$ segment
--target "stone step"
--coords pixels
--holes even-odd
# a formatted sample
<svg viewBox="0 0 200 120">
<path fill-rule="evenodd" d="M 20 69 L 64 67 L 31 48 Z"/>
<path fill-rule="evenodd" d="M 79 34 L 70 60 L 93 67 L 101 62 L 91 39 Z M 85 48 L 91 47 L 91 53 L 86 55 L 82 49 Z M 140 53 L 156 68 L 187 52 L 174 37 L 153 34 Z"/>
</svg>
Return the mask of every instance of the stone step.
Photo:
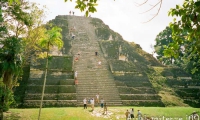
<svg viewBox="0 0 200 120">
<path fill-rule="evenodd" d="M 143 93 L 145 94 L 121 94 L 119 95 L 132 96 L 160 96 L 157 94 L 147 94 Z"/>
<path fill-rule="evenodd" d="M 51 80 L 46 80 L 46 85 L 74 85 L 74 79 L 58 80 L 60 79 L 53 79 Z M 35 79 L 37 80 L 30 80 L 28 81 L 28 85 L 43 85 L 43 82 L 45 81 L 41 80 Z"/>
<path fill-rule="evenodd" d="M 98 61 L 101 59 L 98 60 L 94 60 L 86 61 L 81 59 L 85 59 L 84 58 L 78 57 L 78 60 L 75 61 L 74 65 L 77 65 L 74 67 L 81 68 L 88 67 L 89 65 L 93 65 L 93 67 L 95 67 L 100 68 L 97 70 L 101 71 L 99 70 L 103 70 L 104 66 L 106 69 L 108 65 L 106 62 L 107 61 L 103 61 L 101 60 L 101 67 L 98 63 Z"/>
<path fill-rule="evenodd" d="M 84 83 L 88 81 L 89 82 L 98 82 L 109 83 L 113 83 L 115 86 L 115 82 L 113 81 L 111 75 L 110 77 L 108 76 L 109 77 L 97 76 L 86 76 L 84 79 L 84 76 L 79 76 L 76 78 L 80 81 L 78 82 L 83 82 Z"/>
<path fill-rule="evenodd" d="M 111 99 L 108 97 L 103 97 L 104 100 L 110 102 L 122 102 L 120 98 L 112 99 Z M 79 97 L 81 98 L 77 98 L 78 103 L 79 102 L 82 102 L 84 98 L 89 99 L 94 97 Z M 97 99 L 95 98 L 94 98 L 95 100 Z"/>
<path fill-rule="evenodd" d="M 120 100 L 123 102 L 141 102 L 141 101 L 145 102 L 149 101 L 147 102 L 161 102 L 161 100 Z"/>
<path fill-rule="evenodd" d="M 114 81 L 110 78 L 106 78 L 96 77 L 90 77 L 86 78 L 80 77 L 82 78 L 78 77 L 77 76 L 77 81 L 78 79 L 79 83 L 81 83 L 81 85 L 86 84 L 90 84 L 99 83 L 99 82 L 103 84 L 107 84 L 105 83 L 116 85 Z"/>
<path fill-rule="evenodd" d="M 94 88 L 94 89 L 98 87 L 99 88 L 104 88 L 104 84 L 103 86 L 96 85 L 88 86 L 86 83 L 84 87 L 83 85 L 81 86 L 77 86 L 77 89 L 88 89 L 86 88 L 90 89 Z M 106 88 L 116 88 L 116 86 L 112 84 L 108 85 L 109 84 L 106 84 Z"/>
<path fill-rule="evenodd" d="M 90 95 L 95 96 L 96 94 L 97 93 L 101 90 L 94 90 L 92 91 L 83 91 L 81 92 L 77 91 L 77 95 L 82 95 L 80 96 L 84 95 L 85 97 L 85 95 L 90 96 Z M 104 95 L 108 95 L 111 96 L 113 94 L 117 94 L 118 96 L 118 92 L 116 91 L 109 92 L 105 91 L 101 91 L 100 93 Z"/>
<path fill-rule="evenodd" d="M 76 100 L 76 93 L 59 93 L 57 94 L 44 94 L 44 98 L 42 99 L 47 100 Z M 40 100 L 41 98 L 41 94 L 33 94 L 27 93 L 25 96 L 24 100 Z"/>
<path fill-rule="evenodd" d="M 147 86 L 143 87 L 145 86 L 132 87 L 122 86 L 116 86 L 119 88 L 128 88 L 141 89 L 155 89 L 150 86 L 149 87 Z"/>
<path fill-rule="evenodd" d="M 77 54 L 74 52 L 76 52 L 80 51 L 93 53 L 93 55 L 97 55 L 94 53 L 97 52 L 102 55 L 103 55 L 101 51 L 101 49 L 97 48 L 100 46 L 87 47 L 88 46 L 92 46 L 90 45 L 82 45 L 84 46 L 73 45 L 72 49 L 74 48 L 75 50 L 72 50 L 72 52 L 73 54 Z M 75 49 L 75 48 L 76 48 L 77 49 Z M 83 52 L 83 54 L 84 54 L 84 53 Z M 86 52 L 86 54 L 87 54 L 87 53 Z"/>
<path fill-rule="evenodd" d="M 78 101 L 76 100 L 43 100 L 43 102 L 49 101 L 53 101 L 58 102 L 60 101 L 65 102 L 63 101 L 67 102 L 71 102 L 69 101 L 76 102 Z M 41 100 L 25 100 L 25 102 L 41 102 Z"/>
<path fill-rule="evenodd" d="M 109 72 L 105 72 L 108 70 L 106 69 L 100 69 L 102 70 L 98 69 L 85 69 L 85 71 L 77 70 L 76 70 L 78 73 L 78 75 L 105 75 L 103 76 L 109 75 L 113 75 Z"/>
<path fill-rule="evenodd" d="M 85 78 L 85 79 L 77 77 L 78 82 L 82 85 L 87 84 L 94 84 L 99 83 L 106 84 L 110 84 L 117 85 L 109 78 L 103 78 L 99 79 L 99 77 L 92 77 L 92 80 L 90 76 L 90 78 Z"/>
<path fill-rule="evenodd" d="M 97 88 L 88 86 L 87 88 L 77 88 L 77 91 L 81 91 L 82 90 L 86 91 L 95 90 L 99 90 L 103 91 L 110 90 L 114 90 L 119 91 L 114 88 L 116 87 L 106 87 L 108 89 L 105 89 L 105 87 L 102 87 L 97 86 L 95 87 Z"/>
<path fill-rule="evenodd" d="M 106 69 L 100 68 L 98 69 L 89 69 L 81 70 L 81 69 L 76 71 L 79 73 L 84 74 L 88 74 L 92 75 L 93 74 L 101 75 L 102 74 L 107 74 L 105 75 L 110 74 L 112 73 Z"/>
<path fill-rule="evenodd" d="M 120 100 L 109 100 L 109 101 L 105 99 L 104 98 L 104 102 L 109 103 L 116 103 L 121 104 L 123 102 Z M 79 104 L 83 104 L 83 99 L 81 100 L 77 100 L 78 105 Z M 95 102 L 97 105 L 96 101 Z"/>
<path fill-rule="evenodd" d="M 91 45 L 83 45 L 81 46 L 75 45 L 74 44 L 72 48 L 77 48 L 77 49 L 72 51 L 72 53 L 76 54 L 76 52 L 81 51 L 88 52 L 92 53 L 92 51 L 94 56 L 95 51 L 99 53 L 100 55 L 101 53 L 101 49 L 97 48 L 100 46 L 88 47 L 86 47 Z"/>
<path fill-rule="evenodd" d="M 110 106 L 108 107 L 113 106 L 122 106 L 122 103 L 120 102 L 106 102 L 107 106 Z M 83 105 L 83 103 L 79 102 L 81 103 L 77 103 L 78 108 L 79 107 L 82 107 Z M 87 104 L 87 107 L 91 107 L 91 104 Z M 95 107 L 100 106 L 100 105 L 95 104 Z"/>
<path fill-rule="evenodd" d="M 51 106 L 58 107 L 63 107 L 72 106 L 70 107 L 74 106 L 77 106 L 77 100 L 43 100 L 43 107 L 53 107 Z M 24 100 L 23 106 L 27 108 L 28 108 L 32 107 L 30 108 L 35 108 L 36 106 L 36 108 L 40 107 L 41 100 Z"/>
<path fill-rule="evenodd" d="M 95 93 L 99 92 L 97 91 L 95 92 L 91 92 L 91 94 L 83 93 L 77 93 L 77 98 L 82 98 L 95 97 L 96 94 Z M 102 92 L 100 97 L 105 97 L 103 98 L 107 97 L 106 98 L 114 99 L 112 98 L 120 99 L 119 95 L 118 94 L 114 92 L 113 94 L 115 95 L 112 95 L 116 97 L 111 98 L 110 95 L 111 94 L 102 94 Z"/>
<path fill-rule="evenodd" d="M 109 80 L 113 82 L 115 82 L 112 80 L 114 80 L 113 76 L 109 74 L 105 75 L 101 74 L 103 75 L 93 75 L 95 74 L 88 75 L 90 74 L 86 75 L 82 74 L 78 74 L 77 77 L 78 78 L 83 81 L 86 80 L 86 81 L 89 80 L 93 80 L 91 79 L 95 80 L 99 80 L 97 81 L 102 80 L 103 81 L 108 80 L 109 82 Z"/>
<path fill-rule="evenodd" d="M 76 85 L 45 85 L 45 87 L 74 87 Z M 43 87 L 43 85 L 28 85 L 28 87 L 35 87 L 35 86 L 39 87 Z"/>
<path fill-rule="evenodd" d="M 97 83 L 89 84 L 84 84 L 84 86 L 82 86 L 82 85 L 78 83 L 77 88 L 77 90 L 85 89 L 89 88 L 87 89 L 92 89 L 95 88 L 93 89 L 99 88 L 104 89 L 111 88 L 115 88 L 116 89 L 115 85 L 111 84 L 103 84 L 100 82 L 95 82 Z M 97 85 L 97 84 L 101 84 L 102 86 Z M 121 89 L 121 91 L 122 91 L 122 90 Z M 125 90 L 124 89 L 124 91 L 125 91 Z"/>
<path fill-rule="evenodd" d="M 100 96 L 100 98 L 104 98 L 104 100 L 113 101 L 121 101 L 121 98 L 117 97 L 112 97 L 112 98 L 109 96 Z M 88 98 L 86 99 L 91 98 L 96 98 L 93 96 L 79 96 L 81 97 L 77 97 L 77 100 L 81 101 L 85 98 Z"/>
<path fill-rule="evenodd" d="M 46 85 L 45 88 L 45 93 L 50 93 L 48 94 L 52 93 L 50 94 L 56 93 L 54 94 L 59 93 L 75 93 L 76 91 L 76 89 L 74 85 Z M 29 93 L 41 93 L 42 91 L 43 86 L 41 85 L 36 85 L 38 86 L 34 85 L 29 85 L 27 88 L 26 92 Z"/>
<path fill-rule="evenodd" d="M 79 80 L 78 79 L 78 83 L 77 87 L 83 88 L 87 88 L 87 86 L 91 86 L 89 87 L 95 86 L 95 87 L 97 86 L 108 87 L 106 88 L 110 87 L 115 86 L 115 83 L 111 83 L 114 81 L 104 81 L 98 80 L 100 81 L 94 80 L 81 80 L 83 81 Z M 117 88 L 116 86 L 115 88 Z"/>
<path fill-rule="evenodd" d="M 120 98 L 120 97 L 117 93 L 113 92 L 114 93 L 102 92 L 104 93 L 99 93 L 100 98 L 103 97 L 107 97 L 111 99 Z M 83 98 L 87 97 L 85 98 L 91 97 L 95 97 L 98 92 L 97 90 L 97 92 L 93 92 L 89 94 L 90 93 L 79 93 L 75 94 L 77 95 L 77 98 Z M 115 96 L 111 94 L 116 94 L 116 96 Z M 112 96 L 111 97 L 111 95 L 112 95 Z"/>
</svg>

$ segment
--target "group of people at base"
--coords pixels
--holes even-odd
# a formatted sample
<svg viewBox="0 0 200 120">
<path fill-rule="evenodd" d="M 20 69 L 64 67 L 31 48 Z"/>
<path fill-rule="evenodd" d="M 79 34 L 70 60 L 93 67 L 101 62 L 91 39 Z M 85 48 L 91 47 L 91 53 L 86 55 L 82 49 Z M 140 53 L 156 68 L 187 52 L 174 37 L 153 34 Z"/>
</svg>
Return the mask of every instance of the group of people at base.
<svg viewBox="0 0 200 120">
<path fill-rule="evenodd" d="M 95 104 L 99 105 L 99 93 L 98 93 L 95 98 L 96 99 L 92 98 L 89 98 L 88 100 L 85 98 L 83 99 L 84 109 L 87 109 L 87 105 L 90 105 L 92 109 L 93 112 L 94 108 L 94 104 L 97 103 Z M 104 108 L 103 114 L 107 114 L 107 103 L 103 100 L 105 99 L 101 98 L 100 103 L 100 107 L 103 108 Z"/>
<path fill-rule="evenodd" d="M 134 108 L 132 108 L 129 112 L 128 108 L 126 112 L 125 111 L 126 120 L 133 120 L 135 118 L 134 113 Z M 142 114 L 140 110 L 139 109 L 136 117 L 139 119 L 137 120 L 142 120 Z"/>
</svg>

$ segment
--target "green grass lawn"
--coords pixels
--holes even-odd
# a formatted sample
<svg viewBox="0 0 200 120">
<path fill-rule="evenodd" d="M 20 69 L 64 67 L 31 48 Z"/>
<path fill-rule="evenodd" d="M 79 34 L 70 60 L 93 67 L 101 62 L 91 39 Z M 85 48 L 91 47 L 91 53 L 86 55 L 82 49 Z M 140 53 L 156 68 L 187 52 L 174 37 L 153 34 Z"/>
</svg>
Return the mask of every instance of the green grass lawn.
<svg viewBox="0 0 200 120">
<path fill-rule="evenodd" d="M 40 119 L 43 120 L 102 120 L 106 119 L 111 120 L 125 120 L 125 112 L 128 108 L 129 110 L 133 107 L 113 107 L 108 107 L 108 113 L 107 115 L 103 115 L 103 109 L 99 107 L 96 107 L 94 111 L 92 113 L 90 106 L 88 109 L 84 109 L 81 107 L 63 107 L 59 108 L 43 108 L 41 112 L 41 116 Z M 200 109 L 198 108 L 184 107 L 134 107 L 134 113 L 135 117 L 137 113 L 137 110 L 141 110 L 142 114 L 151 117 L 155 117 L 159 118 L 163 116 L 166 118 L 174 118 L 170 120 L 175 120 L 175 118 L 182 118 L 182 120 L 186 120 L 186 115 L 190 115 L 193 111 L 197 111 L 200 116 Z M 8 112 L 4 113 L 5 119 L 6 120 L 36 120 L 38 119 L 39 109 L 34 108 L 32 109 L 10 109 Z"/>
</svg>

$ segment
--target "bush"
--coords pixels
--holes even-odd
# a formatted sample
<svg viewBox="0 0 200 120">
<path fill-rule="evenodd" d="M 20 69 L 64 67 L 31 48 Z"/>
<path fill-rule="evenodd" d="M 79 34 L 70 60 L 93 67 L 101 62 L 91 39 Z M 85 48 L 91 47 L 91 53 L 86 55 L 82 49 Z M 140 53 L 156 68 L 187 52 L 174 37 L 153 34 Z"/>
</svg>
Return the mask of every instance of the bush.
<svg viewBox="0 0 200 120">
<path fill-rule="evenodd" d="M 0 105 L 0 109 L 4 111 L 4 112 L 9 110 L 11 103 L 12 105 L 15 101 L 14 100 L 14 96 L 12 91 L 7 88 L 6 89 L 4 85 L 0 85 L 0 94 L 1 98 L 0 101 L 1 99 L 0 103 L 1 101 Z"/>
</svg>

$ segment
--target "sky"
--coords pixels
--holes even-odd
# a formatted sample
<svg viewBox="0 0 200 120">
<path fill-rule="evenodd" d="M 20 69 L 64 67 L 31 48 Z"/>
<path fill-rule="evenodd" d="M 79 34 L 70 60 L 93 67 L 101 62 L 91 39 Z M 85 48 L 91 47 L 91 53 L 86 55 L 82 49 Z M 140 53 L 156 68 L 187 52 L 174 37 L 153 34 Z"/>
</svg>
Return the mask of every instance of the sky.
<svg viewBox="0 0 200 120">
<path fill-rule="evenodd" d="M 101 19 L 106 24 L 113 30 L 121 35 L 122 35 L 123 39 L 130 42 L 134 42 L 142 47 L 143 50 L 151 54 L 153 50 L 150 46 L 154 45 L 156 36 L 169 25 L 170 22 L 172 22 L 173 18 L 168 16 L 168 12 L 171 8 L 175 8 L 177 4 L 181 6 L 184 1 L 185 0 L 163 0 L 161 9 L 157 16 L 152 20 L 148 22 L 147 21 L 151 19 L 156 13 L 158 9 L 159 6 L 156 7 L 148 12 L 145 12 L 158 2 L 160 0 L 150 0 L 145 4 L 144 4 L 140 6 L 137 5 L 142 3 L 147 0 L 98 0 L 97 2 L 98 6 L 95 8 L 97 8 L 97 12 L 89 14 L 93 17 Z M 28 0 L 28 1 L 37 3 L 41 5 L 45 5 L 48 9 L 46 20 L 47 21 L 53 19 L 58 15 L 69 15 L 69 11 L 74 11 L 76 16 L 83 16 L 85 12 L 80 12 L 80 10 L 76 9 L 74 9 L 75 5 L 75 3 L 68 0 L 68 2 L 64 2 L 64 0 Z"/>
</svg>

